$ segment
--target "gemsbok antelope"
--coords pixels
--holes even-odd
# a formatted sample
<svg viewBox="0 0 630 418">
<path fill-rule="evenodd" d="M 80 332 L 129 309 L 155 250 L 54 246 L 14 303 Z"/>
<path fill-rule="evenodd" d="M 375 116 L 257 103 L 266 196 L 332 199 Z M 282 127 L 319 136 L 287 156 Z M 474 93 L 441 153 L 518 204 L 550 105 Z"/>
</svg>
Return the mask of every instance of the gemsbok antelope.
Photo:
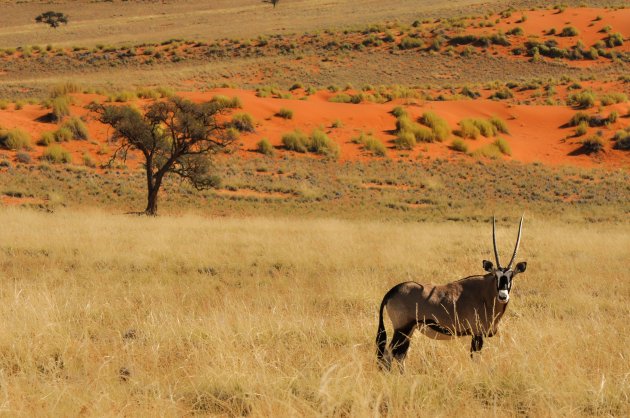
<svg viewBox="0 0 630 418">
<path fill-rule="evenodd" d="M 512 269 L 520 244 L 523 221 L 521 216 L 514 252 L 507 267 L 501 267 L 496 241 L 495 220 L 493 216 L 493 241 L 496 269 L 490 261 L 484 260 L 482 265 L 487 274 L 467 277 L 444 285 L 424 285 L 411 281 L 398 284 L 386 293 L 380 306 L 379 321 L 376 339 L 378 361 L 381 368 L 390 370 L 392 357 L 397 360 L 401 369 L 410 344 L 410 339 L 416 329 L 431 338 L 442 340 L 463 336 L 472 336 L 471 354 L 482 349 L 484 337 L 491 337 L 497 333 L 498 324 L 505 312 L 509 301 L 513 278 L 526 270 L 527 262 L 520 262 Z M 383 314 L 385 307 L 394 329 L 394 334 L 386 352 L 387 337 L 383 320 Z"/>
</svg>

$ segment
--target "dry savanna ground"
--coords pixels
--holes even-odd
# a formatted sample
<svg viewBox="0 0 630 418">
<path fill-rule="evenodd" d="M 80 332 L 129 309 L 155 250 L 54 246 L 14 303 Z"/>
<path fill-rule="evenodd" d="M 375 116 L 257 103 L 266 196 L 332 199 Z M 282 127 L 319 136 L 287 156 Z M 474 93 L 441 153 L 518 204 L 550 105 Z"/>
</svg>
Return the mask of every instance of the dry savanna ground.
<svg viewBox="0 0 630 418">
<path fill-rule="evenodd" d="M 276 8 L 261 1 L 69 1 L 52 3 L 0 0 L 0 355 L 0 414 L 11 416 L 393 416 L 630 416 L 630 284 L 628 280 L 630 192 L 630 11 L 625 1 L 567 1 L 560 5 L 534 0 L 375 1 L 281 1 Z M 410 280 L 440 284 L 481 272 L 482 259 L 492 259 L 490 215 L 498 215 L 498 242 L 505 259 L 512 250 L 518 218 L 525 212 L 525 227 L 519 260 L 529 261 L 526 273 L 516 278 L 510 304 L 499 333 L 471 361 L 469 337 L 442 343 L 415 335 L 405 373 L 381 373 L 376 366 L 374 341 L 381 298 L 395 283 Z M 139 152 L 107 165 L 119 144 L 88 108 L 94 103 L 142 108 L 177 95 L 198 102 L 213 100 L 235 103 L 234 111 L 220 118 L 238 141 L 212 161 L 221 182 L 202 192 L 172 176 L 166 179 L 159 197 L 160 218 L 122 215 L 146 207 L 146 180 Z M 70 23 L 55 30 L 33 22 L 36 15 L 50 8 L 70 15 Z"/>
<path fill-rule="evenodd" d="M 373 345 L 381 296 L 394 284 L 407 280 L 441 283 L 481 271 L 481 260 L 492 257 L 490 225 L 486 222 L 462 224 L 276 219 L 269 218 L 209 219 L 188 215 L 176 218 L 138 218 L 93 211 L 61 211 L 53 215 L 21 209 L 0 210 L 0 275 L 0 315 L 4 323 L 0 337 L 0 403 L 2 412 L 15 416 L 187 415 L 200 413 L 229 416 L 425 416 L 429 415 L 508 416 L 627 416 L 630 410 L 628 297 L 627 263 L 630 231 L 626 225 L 567 224 L 531 216 L 526 219 L 519 260 L 528 260 L 528 272 L 517 278 L 508 311 L 498 335 L 488 340 L 481 354 L 471 361 L 468 337 L 449 342 L 437 342 L 415 335 L 404 375 L 377 371 Z M 516 215 L 499 221 L 498 244 L 506 257 L 514 241 Z"/>
</svg>

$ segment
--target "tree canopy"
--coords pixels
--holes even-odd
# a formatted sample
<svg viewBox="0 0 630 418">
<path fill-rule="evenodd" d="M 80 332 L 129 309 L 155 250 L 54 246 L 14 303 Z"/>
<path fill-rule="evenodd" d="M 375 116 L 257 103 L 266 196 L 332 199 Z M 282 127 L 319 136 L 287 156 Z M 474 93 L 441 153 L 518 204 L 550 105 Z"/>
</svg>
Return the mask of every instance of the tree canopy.
<svg viewBox="0 0 630 418">
<path fill-rule="evenodd" d="M 67 24 L 69 19 L 66 15 L 60 12 L 48 11 L 37 16 L 34 20 L 38 23 L 43 23 L 48 24 L 51 28 L 56 28 L 62 24 Z"/>
<path fill-rule="evenodd" d="M 114 128 L 113 139 L 119 143 L 109 163 L 118 158 L 126 159 L 129 150 L 138 150 L 144 156 L 147 186 L 147 206 L 144 213 L 156 216 L 158 195 L 164 176 L 169 173 L 175 174 L 188 181 L 198 189 L 216 186 L 219 179 L 211 173 L 213 155 L 236 142 L 237 137 L 229 127 L 229 123 L 220 116 L 236 106 L 234 101 L 218 99 L 199 104 L 178 97 L 174 97 L 167 100 L 153 103 L 146 108 L 144 113 L 133 107 L 95 104 L 91 106 L 91 110 L 96 113 L 98 121 Z"/>
</svg>

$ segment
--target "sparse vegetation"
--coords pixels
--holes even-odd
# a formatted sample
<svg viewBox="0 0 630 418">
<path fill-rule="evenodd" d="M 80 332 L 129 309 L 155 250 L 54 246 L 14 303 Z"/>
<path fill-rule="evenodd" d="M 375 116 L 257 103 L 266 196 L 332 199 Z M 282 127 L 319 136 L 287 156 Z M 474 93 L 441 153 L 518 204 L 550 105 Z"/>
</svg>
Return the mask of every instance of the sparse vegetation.
<svg viewBox="0 0 630 418">
<path fill-rule="evenodd" d="M 559 36 L 566 37 L 570 37 L 576 36 L 580 35 L 578 29 L 573 26 L 567 26 L 562 29 L 562 30 L 559 35 Z"/>
<path fill-rule="evenodd" d="M 466 153 L 468 152 L 468 147 L 466 143 L 462 140 L 458 138 L 456 138 L 452 141 L 451 145 L 451 149 L 452 149 L 459 152 Z"/>
<path fill-rule="evenodd" d="M 88 140 L 90 136 L 89 137 L 89 132 L 87 127 L 81 119 L 77 117 L 73 117 L 65 121 L 60 129 L 66 129 L 72 133 L 72 139 L 81 140 Z"/>
<path fill-rule="evenodd" d="M 600 136 L 595 135 L 586 139 L 581 142 L 582 146 L 581 148 L 584 153 L 589 154 L 599 153 L 604 150 L 604 145 L 602 140 Z"/>
<path fill-rule="evenodd" d="M 276 116 L 285 119 L 293 119 L 293 111 L 289 109 L 285 108 L 282 108 L 278 110 L 278 112 L 274 115 Z"/>
<path fill-rule="evenodd" d="M 270 157 L 274 155 L 275 154 L 275 150 L 273 146 L 267 138 L 262 138 L 257 144 L 257 151 L 262 154 Z"/>
<path fill-rule="evenodd" d="M 253 118 L 250 114 L 241 112 L 242 113 L 236 113 L 232 116 L 231 125 L 236 129 L 241 132 L 255 132 L 255 126 Z"/>
<path fill-rule="evenodd" d="M 53 163 L 60 163 L 67 164 L 72 162 L 72 158 L 70 153 L 59 145 L 49 145 L 44 151 L 42 157 L 43 160 Z"/>
<path fill-rule="evenodd" d="M 31 140 L 30 135 L 26 132 L 19 128 L 15 128 L 6 131 L 0 130 L 0 145 L 5 148 L 11 150 L 29 150 L 31 147 Z"/>
<path fill-rule="evenodd" d="M 421 123 L 428 127 L 432 130 L 434 139 L 441 142 L 447 138 L 450 134 L 451 130 L 447 122 L 442 118 L 433 112 L 425 112 L 421 117 Z"/>
</svg>

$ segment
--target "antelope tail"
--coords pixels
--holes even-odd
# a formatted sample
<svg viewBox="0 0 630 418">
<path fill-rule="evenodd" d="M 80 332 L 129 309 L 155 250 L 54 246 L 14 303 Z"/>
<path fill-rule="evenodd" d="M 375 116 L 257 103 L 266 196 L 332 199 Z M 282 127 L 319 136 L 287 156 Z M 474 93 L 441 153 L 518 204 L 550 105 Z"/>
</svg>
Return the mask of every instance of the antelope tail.
<svg viewBox="0 0 630 418">
<path fill-rule="evenodd" d="M 383 365 L 383 359 L 386 347 L 387 340 L 387 336 L 384 324 L 383 317 L 383 312 L 388 298 L 387 295 L 383 299 L 380 307 L 378 328 L 377 333 L 376 339 L 377 353 L 377 358 L 379 365 Z"/>
</svg>

